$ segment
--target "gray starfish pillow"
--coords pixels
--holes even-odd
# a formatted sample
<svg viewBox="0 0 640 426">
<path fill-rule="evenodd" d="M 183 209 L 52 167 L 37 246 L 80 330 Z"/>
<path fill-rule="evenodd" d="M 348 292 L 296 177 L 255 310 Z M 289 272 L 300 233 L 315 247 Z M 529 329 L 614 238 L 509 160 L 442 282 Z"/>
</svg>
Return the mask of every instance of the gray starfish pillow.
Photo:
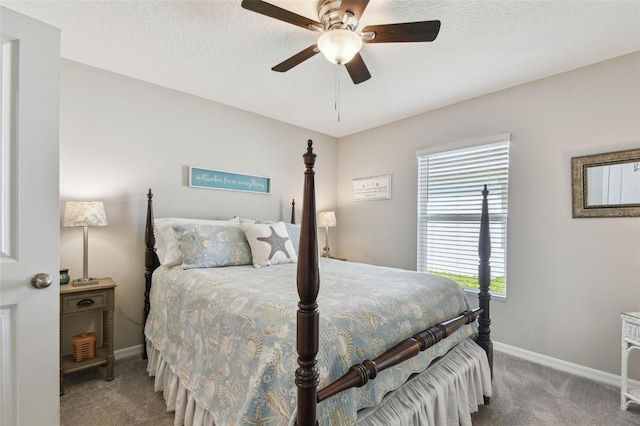
<svg viewBox="0 0 640 426">
<path fill-rule="evenodd" d="M 256 224 L 240 224 L 245 233 L 250 246 L 253 259 L 253 266 L 258 268 L 260 267 L 285 263 L 293 263 L 297 262 L 297 255 L 291 240 L 287 232 L 284 222 L 276 222 L 278 223 Z"/>
</svg>

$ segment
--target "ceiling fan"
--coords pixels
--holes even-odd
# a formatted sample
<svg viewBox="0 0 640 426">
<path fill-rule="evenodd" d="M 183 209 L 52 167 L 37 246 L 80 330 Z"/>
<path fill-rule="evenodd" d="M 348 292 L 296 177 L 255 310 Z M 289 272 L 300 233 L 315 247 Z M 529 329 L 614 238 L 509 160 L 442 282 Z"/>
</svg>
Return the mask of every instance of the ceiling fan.
<svg viewBox="0 0 640 426">
<path fill-rule="evenodd" d="M 313 20 L 260 0 L 243 0 L 241 5 L 245 9 L 313 31 L 322 32 L 317 43 L 312 45 L 273 67 L 272 71 L 285 72 L 296 66 L 320 52 L 331 62 L 340 65 L 344 64 L 353 82 L 358 84 L 368 80 L 371 76 L 359 52 L 363 43 L 428 42 L 434 41 L 438 34 L 441 24 L 439 20 L 365 26 L 359 35 L 355 32 L 361 16 L 370 0 L 321 0 L 318 9 L 319 22 Z"/>
</svg>

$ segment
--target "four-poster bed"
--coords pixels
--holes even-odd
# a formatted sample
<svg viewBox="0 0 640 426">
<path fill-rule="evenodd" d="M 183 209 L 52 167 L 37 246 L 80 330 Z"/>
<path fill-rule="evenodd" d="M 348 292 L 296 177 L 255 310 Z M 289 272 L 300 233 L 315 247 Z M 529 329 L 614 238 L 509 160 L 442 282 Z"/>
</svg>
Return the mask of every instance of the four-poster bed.
<svg viewBox="0 0 640 426">
<path fill-rule="evenodd" d="M 381 424 L 397 414 L 397 405 L 415 398 L 417 406 L 432 405 L 447 406 L 445 411 L 427 407 L 425 417 L 436 423 L 466 417 L 480 404 L 489 402 L 492 353 L 489 324 L 489 262 L 490 250 L 486 187 L 483 193 L 479 254 L 479 308 L 470 309 L 460 286 L 446 279 L 426 274 L 318 258 L 314 176 L 315 155 L 309 140 L 305 160 L 303 210 L 295 261 L 293 254 L 275 267 L 254 268 L 250 265 L 203 269 L 198 264 L 192 269 L 163 265 L 156 254 L 151 189 L 148 196 L 145 242 L 145 358 L 149 355 L 149 372 L 156 377 L 156 390 L 164 390 L 168 408 L 176 410 L 176 424 L 252 424 L 259 423 L 311 425 L 317 424 L 348 424 L 357 421 L 362 424 Z M 233 225 L 218 226 L 198 225 L 172 225 L 175 231 L 194 239 L 190 232 L 228 232 Z M 447 402 L 453 392 L 466 402 Z M 262 225 L 237 225 L 248 231 L 250 226 L 277 227 L 271 223 Z M 298 301 L 296 313 L 292 299 L 296 289 Z M 477 329 L 471 324 L 478 318 Z"/>
</svg>

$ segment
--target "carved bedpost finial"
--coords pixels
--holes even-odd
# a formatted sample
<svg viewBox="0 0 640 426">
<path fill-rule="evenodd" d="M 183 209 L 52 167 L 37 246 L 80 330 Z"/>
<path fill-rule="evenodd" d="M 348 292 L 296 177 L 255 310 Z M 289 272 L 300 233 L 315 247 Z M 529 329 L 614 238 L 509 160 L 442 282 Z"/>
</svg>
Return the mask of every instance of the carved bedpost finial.
<svg viewBox="0 0 640 426">
<path fill-rule="evenodd" d="M 313 172 L 313 166 L 315 165 L 315 161 L 317 156 L 313 151 L 313 147 L 312 146 L 313 142 L 310 138 L 307 143 L 308 145 L 306 153 L 303 156 L 305 164 L 307 168 L 307 172 Z"/>
<path fill-rule="evenodd" d="M 148 200 L 151 200 L 153 198 L 153 194 L 151 189 L 150 187 L 147 195 Z"/>
</svg>

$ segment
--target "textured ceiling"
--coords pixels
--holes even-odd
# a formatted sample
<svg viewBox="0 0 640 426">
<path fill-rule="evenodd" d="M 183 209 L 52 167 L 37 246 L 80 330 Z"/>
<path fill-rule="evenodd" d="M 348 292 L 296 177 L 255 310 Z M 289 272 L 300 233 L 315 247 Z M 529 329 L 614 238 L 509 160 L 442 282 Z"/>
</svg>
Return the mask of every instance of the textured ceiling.
<svg viewBox="0 0 640 426">
<path fill-rule="evenodd" d="M 438 38 L 431 43 L 364 44 L 361 54 L 372 75 L 372 79 L 354 86 L 343 66 L 335 66 L 318 54 L 286 73 L 272 72 L 271 67 L 314 43 L 318 37 L 316 33 L 242 9 L 238 0 L 185 1 L 4 1 L 0 4 L 61 29 L 63 58 L 100 68 L 212 100 L 336 137 L 340 137 L 481 95 L 640 50 L 640 1 L 535 1 L 371 0 L 361 19 L 359 28 L 369 25 L 439 19 L 443 24 Z M 270 0 L 274 4 L 317 21 L 317 1 Z M 340 121 L 335 107 L 338 100 Z"/>
</svg>

